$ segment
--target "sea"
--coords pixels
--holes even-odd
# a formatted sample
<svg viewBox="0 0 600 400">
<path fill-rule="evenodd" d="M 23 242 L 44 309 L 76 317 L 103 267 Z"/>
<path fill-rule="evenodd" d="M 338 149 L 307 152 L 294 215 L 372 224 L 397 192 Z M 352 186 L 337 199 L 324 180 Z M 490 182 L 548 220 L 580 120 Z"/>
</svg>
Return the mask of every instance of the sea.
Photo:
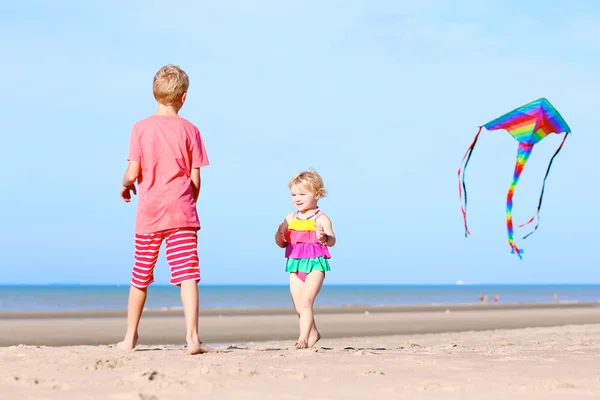
<svg viewBox="0 0 600 400">
<path fill-rule="evenodd" d="M 498 303 L 550 303 L 556 300 L 560 302 L 600 302 L 600 285 L 455 285 L 325 285 L 315 302 L 316 306 L 340 306 L 363 305 L 371 306 L 390 305 L 416 305 L 469 304 L 480 303 L 480 296 L 487 296 L 488 301 L 493 302 L 496 295 Z M 126 309 L 129 285 L 0 285 L 0 312 L 31 311 L 120 310 Z M 200 298 L 201 308 L 242 308 L 287 307 L 291 305 L 288 286 L 264 285 L 200 285 Z M 151 285 L 146 304 L 146 309 L 177 309 L 181 307 L 179 288 L 169 285 Z"/>
</svg>

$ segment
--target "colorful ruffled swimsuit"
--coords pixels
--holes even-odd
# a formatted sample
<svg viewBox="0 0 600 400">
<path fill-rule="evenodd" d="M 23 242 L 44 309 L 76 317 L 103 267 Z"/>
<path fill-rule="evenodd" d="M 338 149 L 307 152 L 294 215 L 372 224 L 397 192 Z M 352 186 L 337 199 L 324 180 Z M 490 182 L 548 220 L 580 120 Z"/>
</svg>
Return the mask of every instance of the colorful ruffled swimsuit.
<svg viewBox="0 0 600 400">
<path fill-rule="evenodd" d="M 316 235 L 315 228 L 315 221 L 322 215 L 318 209 L 314 214 L 304 219 L 299 219 L 297 212 L 292 218 L 285 233 L 285 238 L 288 243 L 285 250 L 286 264 L 286 272 L 295 273 L 303 282 L 311 271 L 320 271 L 325 272 L 330 271 L 330 266 L 328 261 L 331 257 L 327 246 L 319 242 Z"/>
</svg>

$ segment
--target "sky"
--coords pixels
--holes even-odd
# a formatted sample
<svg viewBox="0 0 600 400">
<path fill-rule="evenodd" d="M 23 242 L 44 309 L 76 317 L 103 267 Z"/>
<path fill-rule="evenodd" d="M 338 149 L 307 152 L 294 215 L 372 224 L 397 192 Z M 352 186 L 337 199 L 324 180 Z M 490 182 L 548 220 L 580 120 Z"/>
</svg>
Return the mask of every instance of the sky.
<svg viewBox="0 0 600 400">
<path fill-rule="evenodd" d="M 321 209 L 331 218 L 338 241 L 332 252 L 327 284 L 452 284 L 460 279 L 466 283 L 600 283 L 600 256 L 597 249 L 599 177 L 597 165 L 600 132 L 595 128 L 600 89 L 600 2 L 575 0 L 550 7 L 546 1 L 488 0 L 418 0 L 308 0 L 300 2 L 267 0 L 143 1 L 32 1 L 0 3 L 0 39 L 2 58 L 0 173 L 0 284 L 128 284 L 131 275 L 136 199 L 127 205 L 119 197 L 132 124 L 156 111 L 151 89 L 153 74 L 164 64 L 177 63 L 191 76 L 188 99 L 181 113 L 201 130 L 211 165 L 202 169 L 202 191 L 198 206 L 202 229 L 199 234 L 202 284 L 286 284 L 285 258 L 272 239 L 278 225 L 293 208 L 287 184 L 294 174 L 311 167 L 322 174 L 330 195 L 320 202 Z M 479 126 L 541 96 L 551 101 L 573 130 L 555 161 L 547 183 L 539 230 L 525 241 L 516 241 L 525 251 L 523 261 L 510 252 L 506 237 L 505 202 L 516 159 L 517 143 L 506 131 L 483 132 L 466 172 L 470 237 L 465 239 L 457 187 L 457 169 Z M 527 221 L 535 212 L 547 164 L 563 136 L 552 135 L 536 145 L 515 192 L 514 222 Z M 168 283 L 169 275 L 163 252 L 155 273 L 157 283 Z"/>
</svg>

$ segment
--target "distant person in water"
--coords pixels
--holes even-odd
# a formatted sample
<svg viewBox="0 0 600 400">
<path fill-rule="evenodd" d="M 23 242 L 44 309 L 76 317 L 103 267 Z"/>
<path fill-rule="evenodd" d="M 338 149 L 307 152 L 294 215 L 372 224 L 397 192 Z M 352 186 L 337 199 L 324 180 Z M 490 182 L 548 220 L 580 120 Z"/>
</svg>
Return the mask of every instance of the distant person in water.
<svg viewBox="0 0 600 400">
<path fill-rule="evenodd" d="M 313 307 L 315 299 L 322 287 L 326 272 L 330 271 L 329 259 L 330 255 L 328 248 L 336 245 L 336 238 L 332 228 L 331 220 L 319 209 L 318 203 L 327 193 L 320 175 L 315 170 L 308 170 L 300 173 L 294 177 L 289 184 L 293 204 L 297 211 L 286 216 L 284 222 L 280 224 L 275 237 L 275 241 L 278 246 L 285 249 L 286 265 L 286 272 L 290 273 L 290 291 L 295 309 L 300 319 L 300 332 L 296 347 L 300 349 L 312 347 L 321 338 L 315 323 Z"/>
<path fill-rule="evenodd" d="M 197 232 L 200 228 L 196 205 L 200 190 L 200 168 L 209 164 L 205 148 L 199 130 L 190 122 L 178 115 L 186 99 L 189 85 L 189 76 L 177 66 L 167 64 L 156 73 L 153 83 L 153 93 L 158 105 L 157 113 L 136 123 L 131 133 L 128 159 L 129 164 L 124 176 L 120 192 L 121 197 L 127 204 L 136 193 L 135 183 L 138 183 L 139 198 L 137 208 L 135 232 L 135 262 L 133 269 L 128 303 L 127 330 L 123 341 L 117 347 L 127 350 L 135 349 L 138 339 L 138 327 L 146 299 L 148 286 L 154 281 L 154 269 L 162 242 L 166 241 L 166 258 L 171 270 L 170 284 L 180 286 L 185 318 L 187 349 L 191 355 L 210 351 L 198 338 L 198 283 L 200 279 L 199 260 L 197 249 Z"/>
</svg>

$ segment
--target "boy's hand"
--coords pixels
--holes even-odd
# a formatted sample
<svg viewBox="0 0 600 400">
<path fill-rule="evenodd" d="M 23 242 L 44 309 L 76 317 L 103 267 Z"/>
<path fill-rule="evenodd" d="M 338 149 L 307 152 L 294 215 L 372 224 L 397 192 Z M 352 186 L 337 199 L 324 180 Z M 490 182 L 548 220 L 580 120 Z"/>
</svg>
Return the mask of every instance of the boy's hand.
<svg viewBox="0 0 600 400">
<path fill-rule="evenodd" d="M 122 186 L 121 189 L 120 194 L 123 201 L 127 202 L 127 203 L 131 201 L 131 193 L 132 191 L 135 196 L 137 194 L 135 185 L 133 184 L 129 186 Z"/>
</svg>

